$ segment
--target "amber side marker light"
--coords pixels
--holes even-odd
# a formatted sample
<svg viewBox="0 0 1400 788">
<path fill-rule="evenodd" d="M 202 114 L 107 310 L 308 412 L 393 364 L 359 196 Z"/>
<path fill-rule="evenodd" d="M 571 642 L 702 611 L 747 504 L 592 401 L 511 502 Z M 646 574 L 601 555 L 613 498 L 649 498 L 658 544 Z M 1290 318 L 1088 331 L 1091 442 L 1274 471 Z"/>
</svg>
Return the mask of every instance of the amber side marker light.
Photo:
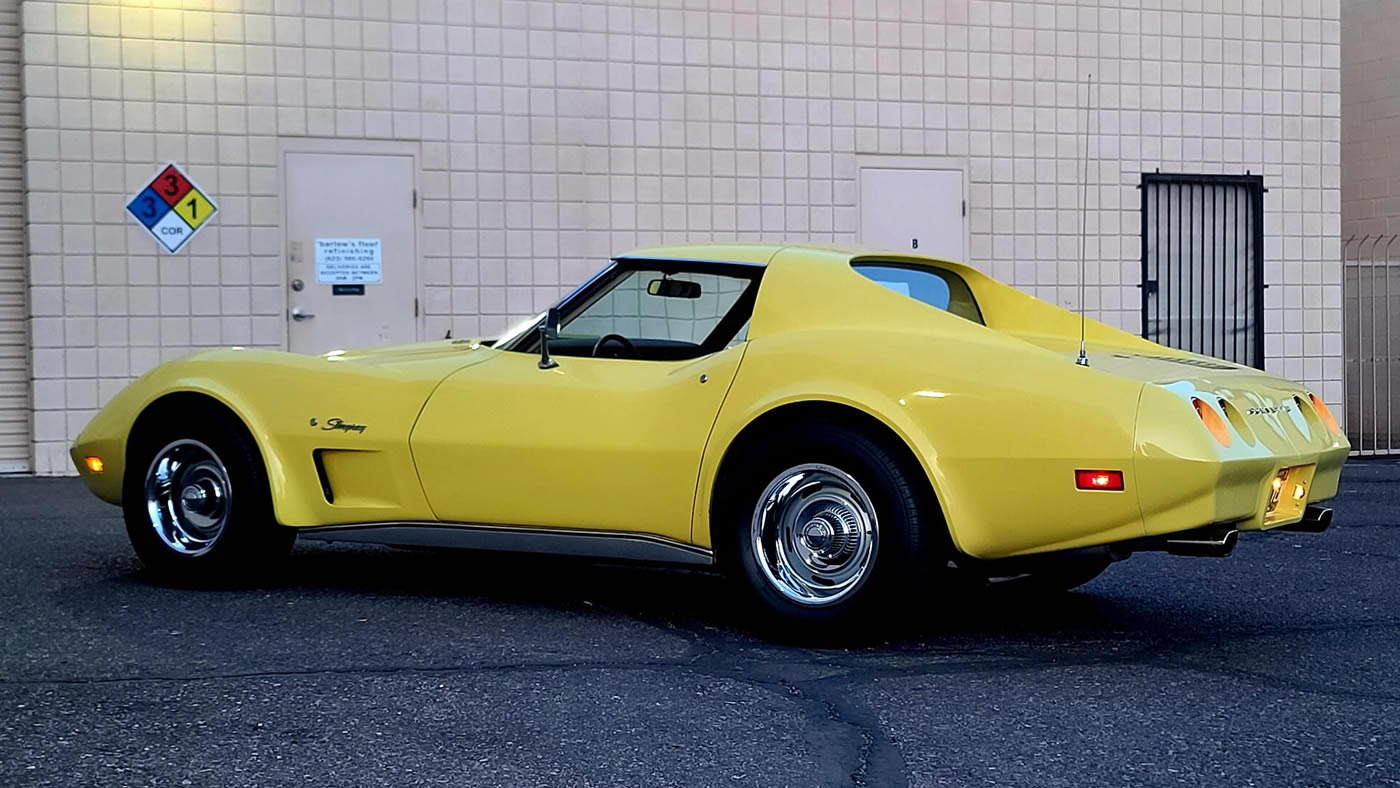
<svg viewBox="0 0 1400 788">
<path fill-rule="evenodd" d="M 89 456 L 85 458 L 85 463 L 88 469 L 93 473 L 102 473 L 105 467 L 101 458 L 94 456 Z"/>
<path fill-rule="evenodd" d="M 1314 408 L 1323 421 L 1329 428 L 1332 432 L 1340 434 L 1341 430 L 1335 418 L 1325 403 L 1319 397 L 1309 392 L 1308 396 Z"/>
<path fill-rule="evenodd" d="M 1120 491 L 1124 490 L 1124 477 L 1122 471 L 1112 470 L 1075 470 L 1076 487 L 1080 490 Z"/>
<path fill-rule="evenodd" d="M 1199 399 L 1192 397 L 1191 402 L 1204 425 L 1216 440 L 1223 446 L 1229 448 L 1232 443 L 1232 436 L 1222 416 L 1209 404 Z"/>
</svg>

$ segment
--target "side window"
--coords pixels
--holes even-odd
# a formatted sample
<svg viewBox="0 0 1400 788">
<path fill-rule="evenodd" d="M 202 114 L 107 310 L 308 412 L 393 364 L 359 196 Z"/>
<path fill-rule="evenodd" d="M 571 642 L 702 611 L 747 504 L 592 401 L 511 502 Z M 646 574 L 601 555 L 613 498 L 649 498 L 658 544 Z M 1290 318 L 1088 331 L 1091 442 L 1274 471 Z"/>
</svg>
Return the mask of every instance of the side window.
<svg viewBox="0 0 1400 788">
<path fill-rule="evenodd" d="M 747 319 L 729 342 L 727 347 L 732 347 L 747 341 L 747 335 L 751 321 L 751 319 Z"/>
<path fill-rule="evenodd" d="M 565 335 L 599 336 L 617 334 L 635 340 L 665 340 L 699 345 L 707 339 L 731 310 L 749 284 L 749 280 L 713 274 L 679 273 L 669 276 L 657 271 L 636 270 L 631 273 L 563 327 Z"/>
<path fill-rule="evenodd" d="M 984 322 L 977 303 L 965 281 L 959 276 L 951 272 L 925 267 L 882 264 L 857 264 L 852 267 L 860 274 L 873 281 L 913 299 L 980 324 Z"/>
</svg>

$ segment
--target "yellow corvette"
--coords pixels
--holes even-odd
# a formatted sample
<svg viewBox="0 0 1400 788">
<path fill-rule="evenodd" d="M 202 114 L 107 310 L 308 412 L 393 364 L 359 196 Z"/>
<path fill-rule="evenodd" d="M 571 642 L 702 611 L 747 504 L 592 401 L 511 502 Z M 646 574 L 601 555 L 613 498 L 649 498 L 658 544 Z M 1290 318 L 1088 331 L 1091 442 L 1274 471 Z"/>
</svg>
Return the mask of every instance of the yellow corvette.
<svg viewBox="0 0 1400 788">
<path fill-rule="evenodd" d="M 849 619 L 946 571 L 1045 589 L 1077 586 L 1137 550 L 1225 556 L 1243 530 L 1322 531 L 1349 445 L 1322 401 L 1302 386 L 1252 369 L 1164 347 L 1090 320 L 1084 327 L 1088 355 L 1080 360 L 1081 319 L 959 264 L 907 255 L 820 246 L 709 244 L 642 249 L 619 257 L 534 322 L 495 341 L 451 340 L 306 356 L 243 348 L 204 352 L 160 366 L 120 392 L 79 436 L 71 452 L 81 476 L 98 497 L 123 507 L 132 545 L 150 569 L 186 580 L 253 572 L 303 538 L 539 552 L 719 565 L 733 572 L 770 611 L 789 621 L 816 623 Z"/>
</svg>

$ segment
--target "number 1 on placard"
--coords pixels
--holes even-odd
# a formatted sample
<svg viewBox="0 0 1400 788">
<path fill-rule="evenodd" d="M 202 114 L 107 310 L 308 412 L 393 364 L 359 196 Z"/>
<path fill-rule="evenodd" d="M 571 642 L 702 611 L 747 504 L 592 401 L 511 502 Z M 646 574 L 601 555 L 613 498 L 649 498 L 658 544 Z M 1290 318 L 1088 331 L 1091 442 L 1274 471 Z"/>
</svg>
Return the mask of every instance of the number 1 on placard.
<svg viewBox="0 0 1400 788">
<path fill-rule="evenodd" d="M 191 210 L 191 219 L 197 219 L 197 197 L 191 197 L 186 204 Z"/>
</svg>

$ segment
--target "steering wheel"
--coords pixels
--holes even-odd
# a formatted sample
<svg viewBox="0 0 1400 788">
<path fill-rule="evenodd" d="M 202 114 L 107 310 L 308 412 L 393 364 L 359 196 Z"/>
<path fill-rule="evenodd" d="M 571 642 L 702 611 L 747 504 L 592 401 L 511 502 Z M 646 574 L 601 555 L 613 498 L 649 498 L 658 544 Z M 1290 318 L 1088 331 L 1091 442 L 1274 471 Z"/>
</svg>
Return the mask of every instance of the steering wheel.
<svg viewBox="0 0 1400 788">
<path fill-rule="evenodd" d="M 639 358 L 634 344 L 626 337 L 615 333 L 610 333 L 599 338 L 593 347 L 591 357 L 599 357 L 601 348 L 609 342 L 614 342 L 622 346 L 629 357 L 634 359 Z"/>
</svg>

